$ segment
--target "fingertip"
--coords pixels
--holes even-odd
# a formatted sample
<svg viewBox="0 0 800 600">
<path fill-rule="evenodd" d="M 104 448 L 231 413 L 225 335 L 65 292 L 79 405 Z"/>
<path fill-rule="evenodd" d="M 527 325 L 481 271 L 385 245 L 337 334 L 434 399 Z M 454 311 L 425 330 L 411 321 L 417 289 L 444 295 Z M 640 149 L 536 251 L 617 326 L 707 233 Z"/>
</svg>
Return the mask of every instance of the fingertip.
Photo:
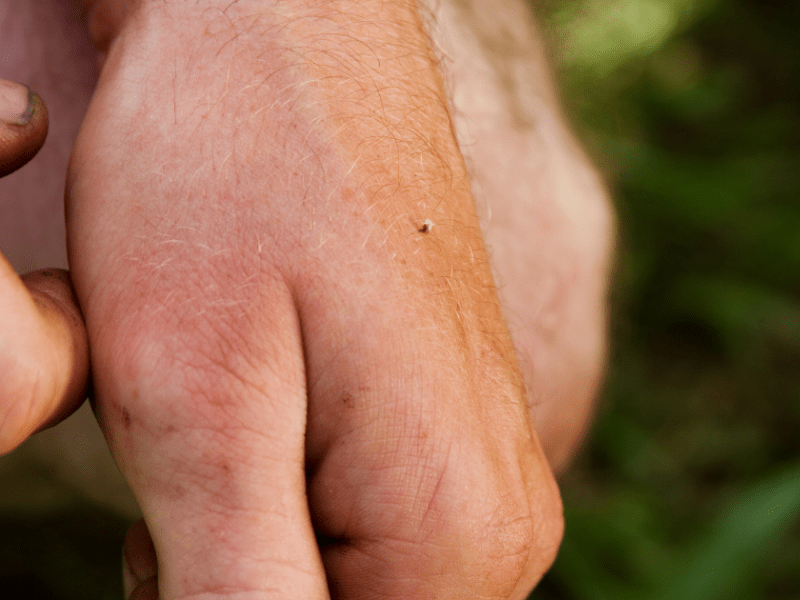
<svg viewBox="0 0 800 600">
<path fill-rule="evenodd" d="M 48 111 L 41 97 L 26 86 L 18 83 L 0 80 L 0 177 L 19 169 L 36 155 L 46 140 L 49 123 Z"/>
</svg>

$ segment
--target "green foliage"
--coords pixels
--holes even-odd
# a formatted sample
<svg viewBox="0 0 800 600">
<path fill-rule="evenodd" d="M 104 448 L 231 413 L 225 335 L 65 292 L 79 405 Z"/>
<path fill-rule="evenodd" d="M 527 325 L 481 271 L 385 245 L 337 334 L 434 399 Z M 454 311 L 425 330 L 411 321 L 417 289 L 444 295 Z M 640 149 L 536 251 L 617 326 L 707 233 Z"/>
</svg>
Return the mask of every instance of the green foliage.
<svg viewBox="0 0 800 600">
<path fill-rule="evenodd" d="M 708 529 L 688 550 L 685 557 L 678 560 L 680 570 L 661 584 L 658 599 L 709 600 L 736 597 L 736 592 L 746 586 L 764 556 L 781 538 L 796 519 L 800 510 L 800 462 L 775 476 L 766 478 L 735 496 Z"/>
<path fill-rule="evenodd" d="M 576 127 L 611 184 L 620 219 L 620 243 L 612 303 L 612 356 L 598 420 L 577 465 L 562 481 L 567 527 L 566 536 L 556 565 L 532 598 L 539 600 L 651 599 L 655 600 L 796 599 L 800 585 L 800 283 L 800 61 L 796 41 L 800 4 L 733 0 L 560 0 L 534 4 L 550 35 L 562 91 Z"/>
<path fill-rule="evenodd" d="M 121 546 L 128 523 L 118 517 L 108 514 L 98 507 L 91 506 L 65 510 L 45 518 L 39 516 L 3 515 L 0 522 L 0 581 L 3 585 L 2 597 L 50 600 L 119 600 L 122 596 L 121 567 Z"/>
</svg>

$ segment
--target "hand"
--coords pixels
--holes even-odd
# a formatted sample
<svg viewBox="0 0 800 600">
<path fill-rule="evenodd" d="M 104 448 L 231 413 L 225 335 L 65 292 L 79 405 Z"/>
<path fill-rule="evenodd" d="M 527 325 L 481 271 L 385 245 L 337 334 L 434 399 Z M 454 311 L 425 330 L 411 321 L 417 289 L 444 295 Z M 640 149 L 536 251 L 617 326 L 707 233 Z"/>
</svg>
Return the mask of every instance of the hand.
<svg viewBox="0 0 800 600">
<path fill-rule="evenodd" d="M 54 269 L 29 273 L 21 278 L 0 254 L 0 455 L 14 449 L 33 433 L 64 418 L 76 409 L 85 397 L 88 374 L 88 357 L 87 340 L 82 318 L 76 304 L 67 272 Z M 0 80 L 0 178 L 14 171 L 31 159 L 45 142 L 48 126 L 48 115 L 44 102 L 24 86 Z"/>
<path fill-rule="evenodd" d="M 291 1 L 265 11 L 263 2 L 138 2 L 115 38 L 73 157 L 68 190 L 70 261 L 90 337 L 98 418 L 142 508 L 154 541 L 160 597 L 321 598 L 473 597 L 524 598 L 554 557 L 562 528 L 557 488 L 532 427 L 514 348 L 501 313 L 461 157 L 451 130 L 442 85 L 412 2 L 343 2 L 335 11 Z M 153 563 L 129 566 L 140 598 L 157 593 Z M 147 538 L 141 528 L 131 533 L 131 546 Z"/>
</svg>

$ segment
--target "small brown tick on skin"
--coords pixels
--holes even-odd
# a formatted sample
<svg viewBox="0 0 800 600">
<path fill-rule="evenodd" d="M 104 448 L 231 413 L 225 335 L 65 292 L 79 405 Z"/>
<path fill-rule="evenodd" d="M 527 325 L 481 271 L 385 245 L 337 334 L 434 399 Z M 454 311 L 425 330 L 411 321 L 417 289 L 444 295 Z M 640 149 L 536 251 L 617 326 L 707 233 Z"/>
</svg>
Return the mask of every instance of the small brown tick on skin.
<svg viewBox="0 0 800 600">
<path fill-rule="evenodd" d="M 418 230 L 421 233 L 427 233 L 431 231 L 434 225 L 434 224 L 430 219 L 426 219 L 423 224 Z"/>
</svg>

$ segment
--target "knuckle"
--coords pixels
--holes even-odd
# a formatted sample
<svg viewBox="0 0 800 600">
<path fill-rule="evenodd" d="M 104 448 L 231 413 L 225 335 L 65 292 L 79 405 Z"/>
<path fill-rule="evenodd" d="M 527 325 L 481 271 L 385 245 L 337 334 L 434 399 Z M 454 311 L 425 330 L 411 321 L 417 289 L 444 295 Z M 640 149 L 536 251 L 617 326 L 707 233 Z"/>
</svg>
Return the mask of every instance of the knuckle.
<svg viewBox="0 0 800 600">
<path fill-rule="evenodd" d="M 452 508 L 453 522 L 448 525 L 459 532 L 456 542 L 459 549 L 460 570 L 472 593 L 488 598 L 510 598 L 522 586 L 532 587 L 554 561 L 563 533 L 563 519 L 561 501 L 556 482 L 549 471 L 544 467 L 532 484 L 530 474 L 519 468 L 520 461 L 515 459 L 500 459 L 487 455 L 476 461 L 459 461 L 455 477 L 467 482 L 462 496 L 465 500 Z M 483 468 L 474 468 L 474 464 L 483 462 Z"/>
<path fill-rule="evenodd" d="M 503 598 L 508 598 L 526 572 L 532 550 L 536 544 L 536 524 L 527 501 L 521 502 L 516 499 L 512 501 L 505 499 L 490 522 L 485 526 L 481 535 L 474 540 L 475 549 L 481 553 L 474 572 L 480 575 L 482 593 Z"/>
<path fill-rule="evenodd" d="M 527 446 L 522 451 L 514 444 L 516 450 L 507 451 L 505 459 L 493 461 L 494 467 L 484 479 L 489 481 L 486 503 L 478 531 L 483 532 L 483 539 L 478 538 L 479 548 L 484 548 L 484 556 L 487 560 L 484 568 L 490 588 L 486 591 L 496 590 L 500 597 L 508 598 L 522 585 L 533 586 L 554 561 L 563 535 L 563 510 L 557 483 L 543 456 L 533 454 L 533 447 Z"/>
<path fill-rule="evenodd" d="M 606 259 L 613 246 L 617 227 L 617 215 L 610 195 L 600 175 L 592 165 L 587 167 L 584 201 L 584 221 L 585 233 L 591 235 L 590 239 L 594 239 L 601 256 Z"/>
<path fill-rule="evenodd" d="M 555 560 L 564 535 L 565 522 L 563 512 L 563 503 L 555 479 L 551 478 L 548 488 L 538 506 L 539 518 L 535 532 L 535 549 L 540 570 L 539 579 Z"/>
<path fill-rule="evenodd" d="M 512 496 L 498 497 L 497 509 L 490 522 L 483 527 L 483 535 L 475 539 L 475 548 L 482 551 L 480 562 L 473 567 L 475 573 L 480 575 L 480 585 L 476 591 L 488 597 L 497 598 L 511 598 L 524 597 L 538 582 L 555 560 L 562 537 L 564 524 L 560 499 L 557 489 L 553 486 L 543 493 L 538 493 L 532 502 L 526 494 L 519 493 Z M 548 482 L 545 487 L 551 487 Z"/>
<path fill-rule="evenodd" d="M 473 568 L 474 572 L 480 575 L 480 592 L 491 597 L 508 598 L 523 584 L 532 587 L 541 577 L 554 560 L 563 534 L 563 519 L 558 495 L 546 494 L 539 498 L 534 507 L 525 493 L 497 497 L 497 507 L 490 520 L 481 529 L 481 534 L 473 539 L 474 548 L 479 552 L 477 564 Z"/>
</svg>

